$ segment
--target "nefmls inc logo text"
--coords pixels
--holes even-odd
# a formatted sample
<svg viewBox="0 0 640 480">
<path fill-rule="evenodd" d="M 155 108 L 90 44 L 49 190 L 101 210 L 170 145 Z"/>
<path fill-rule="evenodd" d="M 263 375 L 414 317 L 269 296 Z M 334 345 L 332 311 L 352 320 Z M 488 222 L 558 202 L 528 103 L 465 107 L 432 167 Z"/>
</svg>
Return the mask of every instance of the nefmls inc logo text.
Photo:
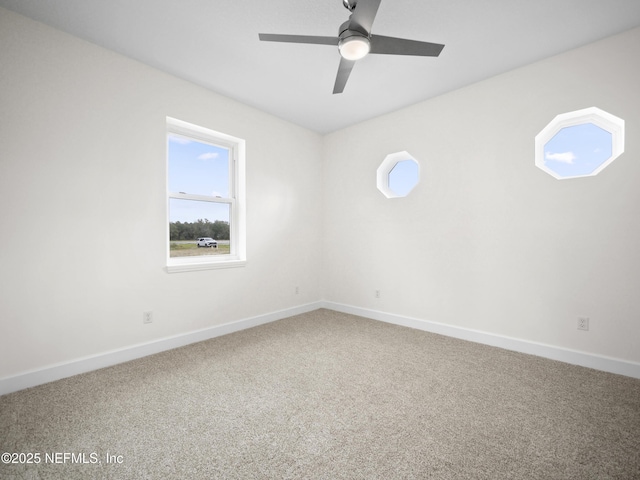
<svg viewBox="0 0 640 480">
<path fill-rule="evenodd" d="M 55 452 L 45 453 L 45 463 L 62 464 L 70 463 L 75 464 L 95 464 L 100 463 L 100 458 L 96 452 L 89 453 Z"/>
<path fill-rule="evenodd" d="M 4 464 L 38 464 L 42 463 L 49 464 L 101 464 L 102 460 L 98 453 L 94 452 L 89 453 L 59 452 L 46 452 L 44 455 L 39 452 L 15 453 L 4 452 L 1 456 L 1 462 Z M 123 455 L 111 454 L 108 452 L 103 456 L 105 463 L 110 464 L 121 464 L 125 461 Z"/>
</svg>

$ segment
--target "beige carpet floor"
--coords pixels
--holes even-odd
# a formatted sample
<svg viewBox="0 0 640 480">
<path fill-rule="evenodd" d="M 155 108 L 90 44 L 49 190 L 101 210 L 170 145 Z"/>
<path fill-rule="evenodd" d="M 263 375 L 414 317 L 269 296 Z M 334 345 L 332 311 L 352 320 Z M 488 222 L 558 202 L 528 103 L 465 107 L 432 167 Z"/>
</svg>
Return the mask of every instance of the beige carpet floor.
<svg viewBox="0 0 640 480">
<path fill-rule="evenodd" d="M 39 464 L 0 464 L 0 479 L 507 479 L 640 479 L 640 380 L 592 370 L 326 310 L 319 310 L 259 327 L 0 397 L 0 452 L 40 454 Z"/>
</svg>

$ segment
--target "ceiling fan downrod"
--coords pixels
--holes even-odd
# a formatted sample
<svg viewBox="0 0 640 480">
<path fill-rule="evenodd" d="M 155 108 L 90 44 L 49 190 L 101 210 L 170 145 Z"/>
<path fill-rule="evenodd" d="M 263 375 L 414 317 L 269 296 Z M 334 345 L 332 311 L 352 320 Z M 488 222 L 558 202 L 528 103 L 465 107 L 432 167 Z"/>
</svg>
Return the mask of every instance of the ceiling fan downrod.
<svg viewBox="0 0 640 480">
<path fill-rule="evenodd" d="M 351 12 L 355 9 L 356 5 L 356 0 L 343 0 L 343 4 L 345 8 Z"/>
</svg>

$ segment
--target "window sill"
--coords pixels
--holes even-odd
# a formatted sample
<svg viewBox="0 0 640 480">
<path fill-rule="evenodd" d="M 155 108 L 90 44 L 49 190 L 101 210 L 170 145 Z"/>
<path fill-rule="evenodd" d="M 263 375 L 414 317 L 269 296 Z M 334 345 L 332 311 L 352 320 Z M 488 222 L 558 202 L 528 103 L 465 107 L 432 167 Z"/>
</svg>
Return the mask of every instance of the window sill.
<svg viewBox="0 0 640 480">
<path fill-rule="evenodd" d="M 247 264 L 245 259 L 231 258 L 230 259 L 211 261 L 204 261 L 200 259 L 191 261 L 186 261 L 183 259 L 180 261 L 168 261 L 166 268 L 167 273 L 177 273 L 193 271 L 243 267 Z"/>
</svg>

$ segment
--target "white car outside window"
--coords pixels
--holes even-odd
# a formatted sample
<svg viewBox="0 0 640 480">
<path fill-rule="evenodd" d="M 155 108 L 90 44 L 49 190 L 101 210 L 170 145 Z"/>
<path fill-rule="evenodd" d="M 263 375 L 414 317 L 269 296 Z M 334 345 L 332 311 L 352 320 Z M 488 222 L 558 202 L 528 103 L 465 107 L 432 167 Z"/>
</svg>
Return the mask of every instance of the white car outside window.
<svg viewBox="0 0 640 480">
<path fill-rule="evenodd" d="M 198 247 L 210 247 L 217 248 L 217 241 L 209 237 L 202 237 L 198 239 L 197 244 Z"/>
</svg>

